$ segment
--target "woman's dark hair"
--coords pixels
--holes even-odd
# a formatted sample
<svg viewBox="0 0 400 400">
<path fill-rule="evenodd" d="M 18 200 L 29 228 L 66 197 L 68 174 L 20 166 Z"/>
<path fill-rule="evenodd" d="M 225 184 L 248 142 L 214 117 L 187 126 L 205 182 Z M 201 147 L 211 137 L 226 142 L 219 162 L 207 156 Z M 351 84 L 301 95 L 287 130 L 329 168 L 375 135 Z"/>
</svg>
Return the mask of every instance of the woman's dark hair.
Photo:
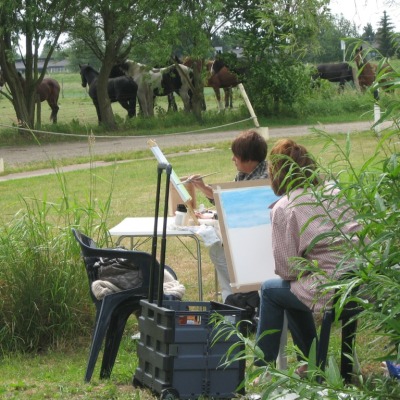
<svg viewBox="0 0 400 400">
<path fill-rule="evenodd" d="M 249 161 L 256 161 L 260 163 L 266 159 L 268 149 L 266 141 L 260 134 L 253 130 L 242 131 L 232 142 L 231 149 L 234 155 L 244 162 Z"/>
<path fill-rule="evenodd" d="M 316 163 L 304 146 L 298 144 L 290 139 L 280 139 L 274 146 L 271 151 L 268 166 L 272 189 L 276 195 L 282 195 L 293 189 L 306 186 L 311 184 L 316 185 L 321 182 L 316 172 Z"/>
</svg>

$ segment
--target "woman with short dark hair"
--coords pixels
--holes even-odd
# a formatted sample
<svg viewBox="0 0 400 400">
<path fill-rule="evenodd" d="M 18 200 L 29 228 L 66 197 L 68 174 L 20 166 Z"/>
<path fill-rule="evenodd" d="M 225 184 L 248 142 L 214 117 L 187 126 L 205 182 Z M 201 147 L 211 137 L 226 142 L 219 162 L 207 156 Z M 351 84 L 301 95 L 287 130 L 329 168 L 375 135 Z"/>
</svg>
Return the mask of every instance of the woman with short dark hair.
<svg viewBox="0 0 400 400">
<path fill-rule="evenodd" d="M 234 139 L 231 146 L 232 153 L 232 160 L 236 166 L 237 172 L 235 177 L 235 181 L 240 181 L 260 179 L 264 179 L 268 177 L 266 157 L 267 155 L 267 144 L 264 138 L 254 130 L 249 130 L 242 132 Z M 217 273 L 218 280 L 221 290 L 223 302 L 232 292 L 229 277 L 228 269 L 222 242 L 218 242 L 209 247 L 209 254 Z M 204 183 L 199 175 L 194 175 L 189 178 L 195 187 L 203 192 L 208 199 L 213 203 L 214 196 L 212 187 Z M 200 219 L 203 216 L 199 215 Z"/>
</svg>

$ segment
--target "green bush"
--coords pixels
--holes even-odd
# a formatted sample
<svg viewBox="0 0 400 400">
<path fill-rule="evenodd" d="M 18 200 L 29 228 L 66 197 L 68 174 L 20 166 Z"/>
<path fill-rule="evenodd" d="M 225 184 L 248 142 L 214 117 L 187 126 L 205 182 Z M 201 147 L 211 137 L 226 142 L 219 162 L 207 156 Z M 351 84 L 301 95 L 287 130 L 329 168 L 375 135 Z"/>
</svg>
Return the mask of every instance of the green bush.
<svg viewBox="0 0 400 400">
<path fill-rule="evenodd" d="M 301 105 L 305 103 L 311 91 L 310 75 L 307 67 L 302 64 L 286 65 L 281 60 L 274 62 L 269 62 L 265 61 L 254 64 L 246 77 L 246 89 L 249 94 L 253 107 L 258 115 L 266 116 L 272 114 L 284 113 L 293 109 L 296 104 Z"/>
</svg>

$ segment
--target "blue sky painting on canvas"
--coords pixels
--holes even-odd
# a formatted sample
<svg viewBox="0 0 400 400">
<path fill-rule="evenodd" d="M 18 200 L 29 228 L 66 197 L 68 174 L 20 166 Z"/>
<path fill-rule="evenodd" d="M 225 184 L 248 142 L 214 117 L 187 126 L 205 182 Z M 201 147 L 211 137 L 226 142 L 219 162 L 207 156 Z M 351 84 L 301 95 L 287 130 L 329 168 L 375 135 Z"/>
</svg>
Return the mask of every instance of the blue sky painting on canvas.
<svg viewBox="0 0 400 400">
<path fill-rule="evenodd" d="M 258 186 L 254 187 L 251 187 L 232 190 L 221 191 L 220 196 L 220 200 L 224 210 L 224 218 L 225 226 L 230 229 L 241 228 L 270 224 L 270 211 L 269 206 L 278 199 L 270 186 Z"/>
</svg>

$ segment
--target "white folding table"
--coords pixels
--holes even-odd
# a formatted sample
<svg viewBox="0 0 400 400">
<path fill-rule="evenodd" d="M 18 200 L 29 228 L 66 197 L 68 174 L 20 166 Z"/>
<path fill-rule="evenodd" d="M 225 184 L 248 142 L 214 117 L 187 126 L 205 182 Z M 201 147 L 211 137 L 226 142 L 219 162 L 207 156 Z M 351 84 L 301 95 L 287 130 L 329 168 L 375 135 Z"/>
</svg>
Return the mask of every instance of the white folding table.
<svg viewBox="0 0 400 400">
<path fill-rule="evenodd" d="M 109 230 L 110 235 L 118 238 L 116 243 L 118 244 L 125 238 L 131 238 L 131 248 L 135 248 L 139 246 L 152 238 L 154 233 L 154 217 L 128 217 Z M 197 257 L 192 254 L 197 261 L 199 301 L 203 300 L 202 278 L 201 261 L 201 254 L 200 241 L 196 234 L 184 227 L 175 228 L 175 217 L 169 217 L 167 220 L 167 226 L 166 237 L 176 237 L 180 240 L 181 237 L 190 237 L 196 242 Z M 287 341 L 287 321 L 285 316 L 284 326 L 281 337 L 280 349 L 277 363 L 279 368 L 286 369 L 287 363 L 285 353 L 285 349 Z M 162 237 L 163 218 L 159 217 L 157 225 L 157 236 Z M 135 242 L 135 238 L 144 238 L 144 240 Z M 185 247 L 190 251 L 184 243 L 182 242 Z"/>
<path fill-rule="evenodd" d="M 118 237 L 117 245 L 125 238 L 131 238 L 131 249 L 136 248 L 151 239 L 154 233 L 154 217 L 128 217 L 109 230 L 109 234 L 112 236 Z M 196 234 L 184 227 L 179 227 L 179 230 L 175 225 L 175 218 L 170 216 L 167 220 L 167 224 L 166 237 L 177 237 L 181 242 L 197 261 L 198 281 L 199 301 L 203 301 L 202 275 L 201 264 L 201 252 L 200 241 Z M 190 237 L 195 241 L 197 254 L 195 256 L 181 239 L 183 237 Z M 157 224 L 157 236 L 162 237 L 162 231 L 164 218 L 159 216 Z M 142 240 L 135 240 L 135 238 L 145 238 Z"/>
</svg>

